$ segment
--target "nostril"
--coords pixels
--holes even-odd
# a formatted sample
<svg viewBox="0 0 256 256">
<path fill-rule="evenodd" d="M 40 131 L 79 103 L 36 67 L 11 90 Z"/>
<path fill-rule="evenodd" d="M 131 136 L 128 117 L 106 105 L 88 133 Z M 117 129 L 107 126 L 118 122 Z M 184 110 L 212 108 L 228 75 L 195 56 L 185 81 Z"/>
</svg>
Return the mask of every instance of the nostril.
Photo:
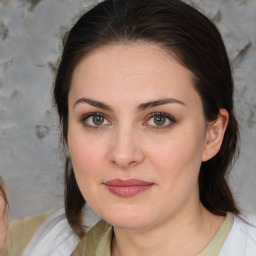
<svg viewBox="0 0 256 256">
<path fill-rule="evenodd" d="M 130 166 L 135 164 L 136 162 L 135 161 L 131 161 L 128 165 Z"/>
</svg>

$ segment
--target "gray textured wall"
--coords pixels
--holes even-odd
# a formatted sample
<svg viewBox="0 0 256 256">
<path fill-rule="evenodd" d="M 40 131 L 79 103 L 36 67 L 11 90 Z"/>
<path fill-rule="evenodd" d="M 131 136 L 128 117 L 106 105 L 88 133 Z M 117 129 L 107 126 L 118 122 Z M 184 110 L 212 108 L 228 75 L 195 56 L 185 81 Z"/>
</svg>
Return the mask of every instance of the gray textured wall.
<svg viewBox="0 0 256 256">
<path fill-rule="evenodd" d="M 66 27 L 70 27 L 83 9 L 94 1 L 70 0 L 0 0 L 0 173 L 4 178 L 9 189 L 11 205 L 11 218 L 19 218 L 61 206 L 63 202 L 63 174 L 61 156 L 58 145 L 58 127 L 55 113 L 52 107 L 50 94 L 55 64 L 61 49 L 61 37 Z M 241 153 L 230 177 L 230 181 L 235 197 L 241 206 L 256 213 L 256 114 L 256 0 L 193 0 L 192 3 L 203 11 L 214 20 L 222 33 L 234 68 L 234 76 L 236 88 L 236 109 L 241 129 Z"/>
</svg>

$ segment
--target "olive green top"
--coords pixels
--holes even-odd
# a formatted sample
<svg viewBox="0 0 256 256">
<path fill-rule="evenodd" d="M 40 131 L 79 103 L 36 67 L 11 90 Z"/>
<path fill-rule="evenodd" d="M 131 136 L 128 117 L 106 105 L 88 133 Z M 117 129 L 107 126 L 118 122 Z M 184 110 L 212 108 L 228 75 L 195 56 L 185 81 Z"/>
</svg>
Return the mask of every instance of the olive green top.
<svg viewBox="0 0 256 256">
<path fill-rule="evenodd" d="M 30 217 L 27 217 L 23 220 L 16 220 L 14 221 L 9 225 L 7 235 L 6 242 L 3 249 L 0 253 L 0 256 L 18 256 L 22 255 L 23 252 L 37 230 L 40 226 L 45 220 L 52 212 L 53 211 L 49 211 L 49 212 L 42 214 Z"/>
<path fill-rule="evenodd" d="M 31 217 L 26 218 L 22 221 L 16 221 L 12 222 L 8 230 L 8 234 L 6 242 L 4 249 L 0 254 L 0 256 L 21 256 L 27 246 L 31 240 L 33 236 L 39 227 L 50 214 L 52 212 L 48 212 L 48 213 Z M 70 256 L 111 256 L 111 242 L 113 234 L 113 230 L 112 226 L 108 224 L 103 220 L 101 220 L 89 230 L 84 238 L 79 241 L 73 252 Z M 224 222 L 214 237 L 208 245 L 198 256 L 217 256 L 220 252 L 223 245 L 232 227 L 233 223 L 233 214 L 228 213 Z"/>
<path fill-rule="evenodd" d="M 106 222 L 102 220 L 93 227 L 87 234 L 78 244 L 71 256 L 111 256 L 111 242 L 113 234 L 113 230 L 111 225 L 107 224 Z M 233 223 L 233 214 L 227 213 L 226 219 L 214 237 L 208 245 L 198 256 L 217 256 L 220 252 L 223 245 L 232 227 Z"/>
</svg>

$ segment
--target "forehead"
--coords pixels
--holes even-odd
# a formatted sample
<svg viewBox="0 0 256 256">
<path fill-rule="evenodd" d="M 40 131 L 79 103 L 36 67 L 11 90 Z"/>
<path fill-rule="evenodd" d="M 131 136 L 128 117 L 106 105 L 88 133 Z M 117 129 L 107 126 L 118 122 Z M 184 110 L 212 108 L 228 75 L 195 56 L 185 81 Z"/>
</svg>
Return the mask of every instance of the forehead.
<svg viewBox="0 0 256 256">
<path fill-rule="evenodd" d="M 103 100 L 116 98 L 125 100 L 138 98 L 139 102 L 142 97 L 143 101 L 152 100 L 153 96 L 163 98 L 167 96 L 174 97 L 172 96 L 181 97 L 186 96 L 192 92 L 196 93 L 193 84 L 193 74 L 186 68 L 180 64 L 174 54 L 171 54 L 157 45 L 146 43 L 133 43 L 129 44 L 125 44 L 109 45 L 98 49 L 86 56 L 77 66 L 73 75 L 70 93 L 73 97 L 78 97 L 82 95 L 89 97 L 95 97 Z"/>
</svg>

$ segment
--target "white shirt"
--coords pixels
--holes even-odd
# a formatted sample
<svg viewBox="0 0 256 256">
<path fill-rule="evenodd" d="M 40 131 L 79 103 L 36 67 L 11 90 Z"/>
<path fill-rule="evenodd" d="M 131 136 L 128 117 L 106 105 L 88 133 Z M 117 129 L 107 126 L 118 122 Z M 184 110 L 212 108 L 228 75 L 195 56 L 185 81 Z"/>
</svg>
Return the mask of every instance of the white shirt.
<svg viewBox="0 0 256 256">
<path fill-rule="evenodd" d="M 69 225 L 65 216 L 64 209 L 61 209 L 54 212 L 50 215 L 48 217 L 39 228 L 25 250 L 22 256 L 70 256 L 79 242 L 79 238 L 75 235 Z M 256 256 L 256 216 L 252 215 L 246 217 L 244 221 L 238 217 L 234 216 L 233 224 L 220 253 L 219 256 Z M 85 208 L 85 214 L 86 218 L 84 222 L 87 227 L 87 231 L 95 225 L 100 219 L 87 205 Z"/>
</svg>

